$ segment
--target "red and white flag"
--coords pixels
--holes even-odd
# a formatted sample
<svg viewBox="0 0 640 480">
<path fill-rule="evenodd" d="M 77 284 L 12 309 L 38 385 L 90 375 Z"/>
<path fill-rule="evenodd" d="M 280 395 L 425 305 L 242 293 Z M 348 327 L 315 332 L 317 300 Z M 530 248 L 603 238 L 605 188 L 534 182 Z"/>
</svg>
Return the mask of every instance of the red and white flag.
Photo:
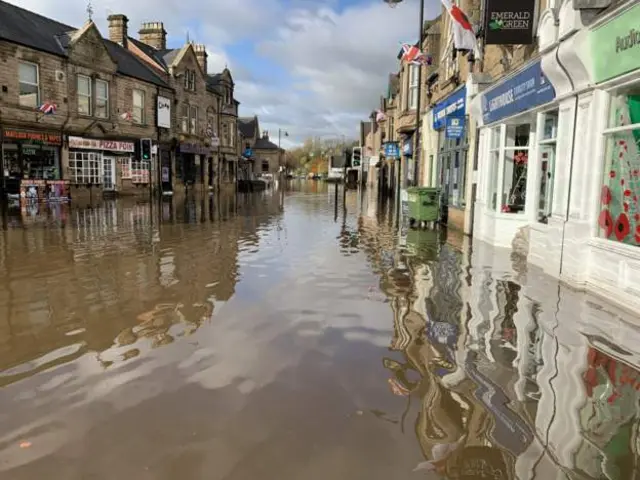
<svg viewBox="0 0 640 480">
<path fill-rule="evenodd" d="M 402 47 L 403 56 L 402 54 L 402 60 L 410 64 L 421 65 L 432 65 L 432 57 L 426 54 L 420 50 L 417 46 L 404 43 L 403 42 Z"/>
<path fill-rule="evenodd" d="M 456 5 L 452 4 L 451 0 L 441 0 L 443 5 L 447 9 L 452 21 L 452 30 L 454 42 L 454 46 L 456 50 L 473 50 L 477 55 L 478 51 L 476 37 L 473 27 L 465 13 Z"/>
</svg>

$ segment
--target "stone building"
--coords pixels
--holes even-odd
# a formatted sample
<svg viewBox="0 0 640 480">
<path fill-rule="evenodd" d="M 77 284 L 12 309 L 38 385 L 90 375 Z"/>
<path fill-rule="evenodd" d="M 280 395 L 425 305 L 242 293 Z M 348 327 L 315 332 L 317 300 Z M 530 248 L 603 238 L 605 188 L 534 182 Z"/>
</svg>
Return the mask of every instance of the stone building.
<svg viewBox="0 0 640 480">
<path fill-rule="evenodd" d="M 137 40 L 128 35 L 128 21 L 124 15 L 111 15 L 109 19 L 112 38 L 149 66 L 171 86 L 175 92 L 174 106 L 172 116 L 172 135 L 170 141 L 163 149 L 162 171 L 163 190 L 180 190 L 191 185 L 197 188 L 210 188 L 235 184 L 238 157 L 237 136 L 237 116 L 239 103 L 234 97 L 234 83 L 230 72 L 226 67 L 222 73 L 210 74 L 207 61 L 208 57 L 205 46 L 187 41 L 181 48 L 167 48 L 167 34 L 163 22 L 155 21 L 142 23 Z"/>
<path fill-rule="evenodd" d="M 4 61 L 0 73 L 0 123 L 2 128 L 3 190 L 10 197 L 40 200 L 98 194 L 105 192 L 146 193 L 155 182 L 154 149 L 148 141 L 142 149 L 141 139 L 162 140 L 165 136 L 157 127 L 157 102 L 164 97 L 171 106 L 173 99 L 172 87 L 160 76 L 150 70 L 132 54 L 113 41 L 104 39 L 95 24 L 89 20 L 81 29 L 66 25 L 4 2 L 0 1 L 0 57 Z"/>
<path fill-rule="evenodd" d="M 258 116 L 240 118 L 239 121 L 243 154 L 250 159 L 252 166 L 252 170 L 254 174 L 276 174 L 284 164 L 284 149 L 270 140 L 268 132 L 264 131 L 260 135 L 260 128 Z"/>
</svg>

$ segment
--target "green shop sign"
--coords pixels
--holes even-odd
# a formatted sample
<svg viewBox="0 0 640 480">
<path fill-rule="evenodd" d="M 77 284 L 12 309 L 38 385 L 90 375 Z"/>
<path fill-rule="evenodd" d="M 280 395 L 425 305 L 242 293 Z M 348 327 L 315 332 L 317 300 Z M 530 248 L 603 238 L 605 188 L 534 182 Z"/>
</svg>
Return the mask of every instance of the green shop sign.
<svg viewBox="0 0 640 480">
<path fill-rule="evenodd" d="M 590 43 L 592 55 L 594 82 L 599 83 L 624 74 L 640 68 L 640 4 L 637 4 L 591 32 Z"/>
</svg>

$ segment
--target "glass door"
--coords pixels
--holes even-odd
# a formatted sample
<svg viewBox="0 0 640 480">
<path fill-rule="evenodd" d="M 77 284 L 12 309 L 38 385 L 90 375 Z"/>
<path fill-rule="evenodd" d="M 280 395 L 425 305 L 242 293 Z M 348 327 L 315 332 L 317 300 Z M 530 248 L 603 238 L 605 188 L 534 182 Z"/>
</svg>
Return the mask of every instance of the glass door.
<svg viewBox="0 0 640 480">
<path fill-rule="evenodd" d="M 115 190 L 115 158 L 111 157 L 105 157 L 104 155 L 102 159 L 103 163 L 103 186 L 104 190 L 113 191 Z"/>
</svg>

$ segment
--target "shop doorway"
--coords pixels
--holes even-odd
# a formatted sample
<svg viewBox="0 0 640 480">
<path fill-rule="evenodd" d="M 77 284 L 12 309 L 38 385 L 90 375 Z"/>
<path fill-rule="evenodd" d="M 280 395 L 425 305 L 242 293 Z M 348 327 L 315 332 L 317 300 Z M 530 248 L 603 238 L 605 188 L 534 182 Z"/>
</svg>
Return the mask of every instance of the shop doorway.
<svg viewBox="0 0 640 480">
<path fill-rule="evenodd" d="M 160 165 L 160 183 L 162 192 L 172 192 L 172 178 L 171 157 L 171 152 L 165 149 L 159 149 Z"/>
<path fill-rule="evenodd" d="M 116 191 L 115 178 L 115 158 L 103 156 L 102 162 L 103 166 L 103 189 L 106 191 Z"/>
</svg>

